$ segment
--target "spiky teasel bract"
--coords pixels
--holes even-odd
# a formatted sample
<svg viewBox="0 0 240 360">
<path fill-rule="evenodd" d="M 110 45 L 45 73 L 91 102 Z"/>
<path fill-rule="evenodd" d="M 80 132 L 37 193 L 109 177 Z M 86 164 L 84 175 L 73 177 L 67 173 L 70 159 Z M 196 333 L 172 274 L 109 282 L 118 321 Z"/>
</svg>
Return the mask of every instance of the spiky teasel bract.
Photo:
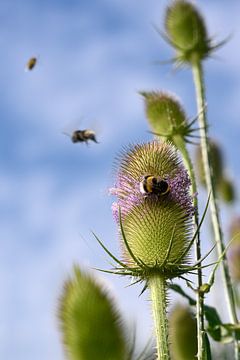
<svg viewBox="0 0 240 360">
<path fill-rule="evenodd" d="M 129 359 L 129 349 L 120 316 L 111 298 L 100 282 L 88 274 L 82 271 L 79 267 L 75 266 L 73 275 L 65 282 L 63 292 L 60 299 L 58 315 L 62 332 L 63 342 L 69 359 L 74 360 L 78 360 L 82 359 L 87 360 L 124 360 Z"/>
<path fill-rule="evenodd" d="M 111 193 L 117 196 L 117 201 L 112 206 L 113 214 L 119 225 L 123 259 L 121 263 L 125 268 L 127 272 L 145 279 L 152 274 L 156 273 L 168 279 L 182 274 L 193 268 L 187 266 L 189 261 L 189 252 L 192 242 L 192 234 L 193 226 L 192 219 L 194 211 L 193 200 L 189 193 L 191 183 L 189 177 L 176 148 L 169 143 L 162 143 L 158 141 L 153 141 L 148 143 L 132 146 L 123 152 L 118 161 L 117 177 L 115 187 L 111 189 Z M 165 196 L 152 193 L 146 194 L 141 193 L 141 183 L 146 175 L 151 175 L 165 180 L 169 187 L 169 191 Z"/>
<path fill-rule="evenodd" d="M 185 0 L 174 0 L 167 9 L 165 17 L 165 29 L 166 33 L 162 36 L 176 49 L 177 54 L 175 60 L 178 64 L 193 63 L 196 61 L 200 61 L 210 56 L 215 49 L 223 45 L 227 41 L 225 40 L 217 44 L 214 44 L 212 38 L 209 37 L 205 21 L 201 13 L 193 3 Z"/>
</svg>

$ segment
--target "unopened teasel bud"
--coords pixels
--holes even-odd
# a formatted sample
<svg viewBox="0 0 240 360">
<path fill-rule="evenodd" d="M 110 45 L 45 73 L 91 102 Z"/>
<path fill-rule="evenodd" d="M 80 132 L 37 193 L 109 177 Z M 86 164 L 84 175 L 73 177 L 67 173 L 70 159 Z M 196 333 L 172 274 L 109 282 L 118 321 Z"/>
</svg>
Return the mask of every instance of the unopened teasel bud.
<svg viewBox="0 0 240 360">
<path fill-rule="evenodd" d="M 230 179 L 225 176 L 224 176 L 219 184 L 218 189 L 219 192 L 221 197 L 224 202 L 229 204 L 235 201 L 235 191 L 233 183 Z"/>
<path fill-rule="evenodd" d="M 232 240 L 228 254 L 229 263 L 231 274 L 234 280 L 239 283 L 240 281 L 240 216 L 233 218 L 231 225 L 230 226 L 230 240 Z"/>
<path fill-rule="evenodd" d="M 177 304 L 171 311 L 169 315 L 170 342 L 171 355 L 173 360 L 195 360 L 197 352 L 197 323 L 191 310 L 188 306 Z"/>
<path fill-rule="evenodd" d="M 209 154 L 212 170 L 214 180 L 214 184 L 218 187 L 218 186 L 221 182 L 223 178 L 223 157 L 221 148 L 219 144 L 215 141 L 214 140 L 210 140 L 208 145 L 209 147 Z M 199 146 L 196 151 L 196 162 L 199 180 L 202 185 L 206 186 L 204 171 L 202 156 L 200 146 Z"/>
<path fill-rule="evenodd" d="M 94 278 L 88 274 L 83 272 L 79 267 L 75 266 L 73 275 L 64 283 L 64 290 L 60 300 L 58 314 L 62 331 L 63 341 L 69 360 L 76 360 L 80 359 L 91 360 L 95 359 L 102 360 L 122 360 L 126 359 L 129 352 L 128 346 L 122 322 L 119 313 L 115 307 L 115 304 L 102 284 Z"/>
<path fill-rule="evenodd" d="M 186 128 L 187 130 L 187 119 L 184 111 L 182 107 L 176 97 L 165 92 L 157 91 L 152 92 L 141 92 L 141 95 L 143 95 L 145 102 L 145 109 L 147 118 L 154 133 L 161 135 L 165 137 L 170 140 L 173 140 L 174 136 L 177 135 L 184 137 L 187 135 Z"/>
<path fill-rule="evenodd" d="M 192 62 L 196 60 L 201 60 L 207 57 L 211 50 L 211 46 L 204 19 L 197 8 L 190 2 L 183 0 L 174 0 L 167 10 L 165 20 L 165 26 L 166 34 L 172 46 L 176 48 L 177 56 L 183 62 Z"/>
</svg>

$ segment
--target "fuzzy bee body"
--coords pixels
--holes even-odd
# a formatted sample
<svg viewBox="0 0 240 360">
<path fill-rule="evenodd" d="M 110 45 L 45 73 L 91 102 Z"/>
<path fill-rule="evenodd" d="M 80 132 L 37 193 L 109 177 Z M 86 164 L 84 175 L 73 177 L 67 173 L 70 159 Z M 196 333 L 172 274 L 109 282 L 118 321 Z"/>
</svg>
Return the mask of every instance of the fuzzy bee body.
<svg viewBox="0 0 240 360">
<path fill-rule="evenodd" d="M 96 141 L 96 136 L 95 132 L 91 130 L 86 129 L 84 130 L 76 130 L 72 133 L 71 138 L 71 139 L 73 143 L 82 142 L 88 143 L 89 140 L 94 141 L 96 143 L 98 143 L 97 139 Z"/>
<path fill-rule="evenodd" d="M 140 192 L 146 195 L 150 194 L 161 195 L 161 196 L 165 195 L 169 193 L 170 189 L 168 182 L 164 179 L 158 176 L 148 175 L 146 175 L 143 180 L 140 184 Z"/>
<path fill-rule="evenodd" d="M 29 59 L 26 65 L 26 70 L 32 70 L 35 66 L 37 62 L 37 58 L 35 57 L 33 57 Z"/>
</svg>

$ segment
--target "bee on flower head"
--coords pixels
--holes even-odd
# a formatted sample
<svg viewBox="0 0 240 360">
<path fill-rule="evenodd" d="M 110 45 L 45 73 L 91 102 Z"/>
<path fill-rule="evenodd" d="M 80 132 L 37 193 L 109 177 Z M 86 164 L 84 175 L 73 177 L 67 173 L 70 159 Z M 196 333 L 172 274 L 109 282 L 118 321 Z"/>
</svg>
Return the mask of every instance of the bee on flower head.
<svg viewBox="0 0 240 360">
<path fill-rule="evenodd" d="M 26 71 L 31 71 L 35 66 L 37 62 L 37 57 L 31 57 L 28 61 L 25 68 Z"/>
<path fill-rule="evenodd" d="M 146 175 L 140 183 L 140 192 L 145 195 L 152 194 L 163 196 L 169 193 L 170 189 L 169 185 L 166 179 L 162 179 L 160 176 Z"/>
<path fill-rule="evenodd" d="M 73 143 L 84 142 L 85 142 L 87 145 L 89 140 L 90 140 L 96 143 L 98 143 L 95 132 L 93 130 L 85 129 L 83 130 L 76 130 L 70 135 L 66 133 L 63 133 L 66 135 L 70 137 Z"/>
</svg>

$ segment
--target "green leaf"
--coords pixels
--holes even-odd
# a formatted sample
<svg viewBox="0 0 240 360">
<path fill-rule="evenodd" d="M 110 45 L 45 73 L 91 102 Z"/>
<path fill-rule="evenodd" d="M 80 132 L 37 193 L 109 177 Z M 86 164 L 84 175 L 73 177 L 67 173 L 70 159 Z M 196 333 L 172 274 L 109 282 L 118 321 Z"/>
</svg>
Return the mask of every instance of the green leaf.
<svg viewBox="0 0 240 360">
<path fill-rule="evenodd" d="M 240 323 L 236 324 L 224 324 L 221 319 L 215 307 L 210 306 L 208 305 L 204 305 L 204 316 L 208 323 L 207 329 L 206 329 L 209 334 L 215 341 L 223 343 L 228 343 L 233 342 L 236 335 L 240 341 Z M 192 297 L 185 293 L 183 289 L 179 285 L 175 284 L 169 284 L 169 288 L 173 290 L 188 300 L 189 304 L 192 306 L 196 306 L 196 301 Z"/>
<path fill-rule="evenodd" d="M 215 341 L 221 341 L 221 334 L 220 327 L 219 327 L 222 323 L 217 311 L 214 307 L 209 306 L 205 305 L 204 308 L 204 313 L 205 317 L 208 322 L 207 332 L 208 330 L 208 332 Z"/>
<path fill-rule="evenodd" d="M 210 344 L 208 336 L 206 332 L 204 332 L 204 336 L 203 338 L 204 344 L 203 342 L 204 350 L 205 350 L 203 355 L 203 357 L 204 355 L 203 360 L 212 360 L 211 351 Z"/>
<path fill-rule="evenodd" d="M 214 337 L 214 340 L 218 341 L 224 344 L 230 343 L 234 341 L 236 336 L 237 340 L 240 340 L 240 323 L 236 324 L 229 324 L 231 323 L 222 324 L 224 323 L 217 325 L 216 324 L 215 328 L 208 330 L 210 329 L 207 329 L 209 333 L 212 331 L 214 335 L 219 334 L 218 338 L 216 340 Z"/>
<path fill-rule="evenodd" d="M 194 306 L 196 305 L 196 301 L 193 299 L 188 295 L 187 295 L 181 287 L 180 285 L 174 284 L 169 284 L 168 287 L 173 290 L 187 299 L 190 305 Z"/>
</svg>

